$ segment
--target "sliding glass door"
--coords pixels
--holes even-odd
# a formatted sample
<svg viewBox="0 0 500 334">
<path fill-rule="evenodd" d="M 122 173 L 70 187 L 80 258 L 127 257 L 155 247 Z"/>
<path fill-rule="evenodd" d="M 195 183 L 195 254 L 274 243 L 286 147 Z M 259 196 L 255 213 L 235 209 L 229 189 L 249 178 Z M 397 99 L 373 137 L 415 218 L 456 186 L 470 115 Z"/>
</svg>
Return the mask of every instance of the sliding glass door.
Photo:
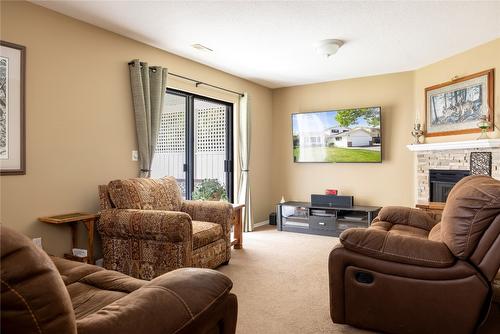
<svg viewBox="0 0 500 334">
<path fill-rule="evenodd" d="M 226 190 L 228 200 L 233 201 L 233 156 L 232 133 L 232 104 L 184 92 L 168 89 L 166 94 L 156 152 L 153 160 L 152 177 L 174 176 L 183 190 L 183 198 L 190 199 L 195 188 L 205 180 L 210 179 L 216 179 Z"/>
</svg>

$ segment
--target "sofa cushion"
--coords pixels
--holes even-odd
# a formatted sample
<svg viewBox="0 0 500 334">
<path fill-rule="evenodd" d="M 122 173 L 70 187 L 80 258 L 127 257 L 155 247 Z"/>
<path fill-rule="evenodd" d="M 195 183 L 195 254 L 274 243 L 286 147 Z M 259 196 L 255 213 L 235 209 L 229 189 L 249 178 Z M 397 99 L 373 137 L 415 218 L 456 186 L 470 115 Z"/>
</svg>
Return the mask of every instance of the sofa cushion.
<svg viewBox="0 0 500 334">
<path fill-rule="evenodd" d="M 443 241 L 448 247 L 454 255 L 461 259 L 467 259 L 473 252 L 483 234 L 500 212 L 500 181 L 491 178 L 486 176 L 469 176 L 459 181 L 453 188 L 449 194 L 443 212 L 441 224 L 441 236 Z"/>
<path fill-rule="evenodd" d="M 427 230 L 416 227 L 411 226 L 402 224 L 393 224 L 383 221 L 378 221 L 371 224 L 370 228 L 389 232 L 393 235 L 400 235 L 416 237 L 421 238 L 427 238 L 429 232 Z"/>
<path fill-rule="evenodd" d="M 419 209 L 397 206 L 386 206 L 380 210 L 377 216 L 373 221 L 374 223 L 379 222 L 384 222 L 387 224 L 395 224 L 411 226 L 415 228 L 424 229 L 422 230 L 430 231 L 437 222 L 428 214 L 424 211 Z"/>
<path fill-rule="evenodd" d="M 65 284 L 73 305 L 74 311 L 77 321 L 122 298 L 145 285 L 147 281 L 136 279 L 118 272 L 91 265 L 83 265 L 80 263 L 55 257 L 51 257 Z"/>
<path fill-rule="evenodd" d="M 115 207 L 121 209 L 159 210 L 174 211 L 180 211 L 182 203 L 180 190 L 174 177 L 165 177 L 160 179 L 135 178 L 123 180 L 114 180 L 108 183 L 108 189 L 110 197 Z"/>
<path fill-rule="evenodd" d="M 406 264 L 430 267 L 450 267 L 455 261 L 455 259 L 444 243 L 429 240 L 416 233 L 406 230 L 397 229 L 395 232 L 391 230 L 387 231 L 376 227 L 368 228 L 351 228 L 344 231 L 340 236 L 340 241 L 345 248 L 357 253 L 384 260 Z"/>
<path fill-rule="evenodd" d="M 429 233 L 428 238 L 429 240 L 434 241 L 442 242 L 441 231 L 441 223 L 439 223 L 435 225 Z"/>
<path fill-rule="evenodd" d="M 220 239 L 224 238 L 222 227 L 220 224 L 202 221 L 198 221 L 192 220 L 193 232 L 193 249 L 197 249 L 207 245 Z"/>
<path fill-rule="evenodd" d="M 232 321 L 224 316 L 233 310 L 225 302 L 229 296 L 232 285 L 231 280 L 217 271 L 205 269 L 183 268 L 164 274 L 145 284 L 142 288 L 127 295 L 104 307 L 98 311 L 77 321 L 78 334 L 106 334 L 116 333 L 125 334 L 138 333 L 157 334 L 176 333 L 180 334 L 195 333 L 235 333 L 235 318 L 234 321 L 233 330 L 223 330 L 228 326 L 224 323 Z M 236 304 L 230 304 L 234 305 L 236 317 Z"/>
</svg>

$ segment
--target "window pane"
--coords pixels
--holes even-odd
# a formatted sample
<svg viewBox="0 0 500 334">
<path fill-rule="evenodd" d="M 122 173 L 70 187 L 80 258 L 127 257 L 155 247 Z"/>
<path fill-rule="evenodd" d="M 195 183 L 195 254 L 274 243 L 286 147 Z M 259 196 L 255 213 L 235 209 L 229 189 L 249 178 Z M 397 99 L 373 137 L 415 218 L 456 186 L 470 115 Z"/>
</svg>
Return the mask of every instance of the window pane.
<svg viewBox="0 0 500 334">
<path fill-rule="evenodd" d="M 184 167 L 186 155 L 186 122 L 187 98 L 175 94 L 167 93 L 164 100 L 164 107 L 162 113 L 160 127 L 155 154 L 153 159 L 151 177 L 158 178 L 166 176 L 174 176 L 177 180 L 182 192 L 182 197 L 186 197 L 186 175 L 184 171 Z"/>
<path fill-rule="evenodd" d="M 227 106 L 223 104 L 196 98 L 194 100 L 194 183 L 195 187 L 206 179 L 217 179 L 227 192 L 226 177 L 224 166 L 226 158 L 226 141 L 227 127 L 226 120 Z"/>
</svg>

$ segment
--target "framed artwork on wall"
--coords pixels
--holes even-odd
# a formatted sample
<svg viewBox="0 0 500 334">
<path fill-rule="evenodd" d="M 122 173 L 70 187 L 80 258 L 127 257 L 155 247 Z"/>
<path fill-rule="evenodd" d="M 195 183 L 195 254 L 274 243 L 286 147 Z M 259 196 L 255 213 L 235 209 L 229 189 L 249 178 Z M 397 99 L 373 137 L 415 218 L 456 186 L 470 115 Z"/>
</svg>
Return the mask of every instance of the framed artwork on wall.
<svg viewBox="0 0 500 334">
<path fill-rule="evenodd" d="M 25 156 L 25 51 L 25 47 L 23 46 L 3 41 L 0 41 L 0 175 L 22 175 L 26 173 Z"/>
<path fill-rule="evenodd" d="M 429 137 L 481 132 L 478 127 L 478 123 L 484 115 L 491 124 L 491 128 L 487 130 L 491 132 L 494 122 L 494 69 L 491 69 L 429 87 L 425 89 L 425 121 L 426 129 L 425 136 Z"/>
</svg>

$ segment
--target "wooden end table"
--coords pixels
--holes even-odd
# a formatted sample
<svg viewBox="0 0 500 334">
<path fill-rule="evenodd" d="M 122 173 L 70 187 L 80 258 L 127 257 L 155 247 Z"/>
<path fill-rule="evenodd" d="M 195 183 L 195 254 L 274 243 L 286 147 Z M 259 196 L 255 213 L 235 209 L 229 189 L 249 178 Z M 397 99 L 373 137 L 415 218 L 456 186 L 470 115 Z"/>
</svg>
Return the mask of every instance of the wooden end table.
<svg viewBox="0 0 500 334">
<path fill-rule="evenodd" d="M 37 219 L 41 222 L 52 224 L 69 224 L 71 228 L 72 234 L 72 247 L 77 249 L 78 237 L 78 224 L 83 223 L 88 233 L 87 238 L 87 258 L 77 258 L 71 254 L 65 254 L 65 258 L 73 260 L 86 261 L 91 264 L 94 264 L 93 252 L 94 248 L 94 234 L 95 224 L 100 214 L 86 213 L 79 213 L 72 213 L 46 217 L 41 217 Z"/>
<path fill-rule="evenodd" d="M 423 210 L 432 216 L 436 221 L 440 221 L 441 219 L 445 204 L 444 202 L 419 202 L 416 204 L 416 208 Z"/>
<path fill-rule="evenodd" d="M 233 239 L 231 242 L 231 246 L 234 246 L 235 249 L 242 249 L 243 245 L 243 236 L 242 231 L 243 219 L 242 221 L 243 208 L 246 206 L 243 204 L 232 204 L 233 206 L 233 216 L 231 220 L 231 224 L 234 226 Z"/>
</svg>

